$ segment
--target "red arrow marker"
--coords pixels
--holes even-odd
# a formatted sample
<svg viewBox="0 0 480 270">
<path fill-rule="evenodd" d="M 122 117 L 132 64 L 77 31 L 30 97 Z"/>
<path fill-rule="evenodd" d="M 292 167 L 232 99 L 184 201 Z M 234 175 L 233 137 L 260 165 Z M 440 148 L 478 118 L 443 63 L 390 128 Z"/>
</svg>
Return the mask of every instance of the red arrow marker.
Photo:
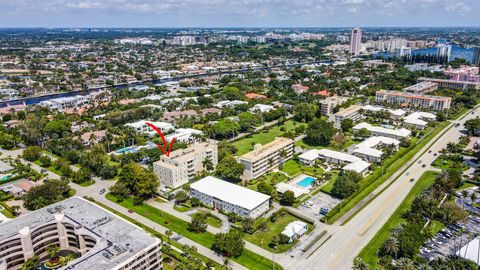
<svg viewBox="0 0 480 270">
<path fill-rule="evenodd" d="M 167 142 L 165 137 L 159 128 L 152 124 L 153 123 L 146 122 L 146 124 L 158 133 L 161 138 L 163 142 L 163 146 L 156 144 L 159 149 L 168 157 L 169 157 L 174 144 L 176 140 L 176 138 L 173 138 L 167 148 Z"/>
</svg>

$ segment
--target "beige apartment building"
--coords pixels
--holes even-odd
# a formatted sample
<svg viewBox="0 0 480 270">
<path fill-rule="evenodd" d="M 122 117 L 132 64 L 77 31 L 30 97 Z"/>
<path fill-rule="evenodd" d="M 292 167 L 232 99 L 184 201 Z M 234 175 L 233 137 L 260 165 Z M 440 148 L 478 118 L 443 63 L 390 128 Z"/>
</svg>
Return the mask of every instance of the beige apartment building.
<svg viewBox="0 0 480 270">
<path fill-rule="evenodd" d="M 362 114 L 360 112 L 362 108 L 362 106 L 358 105 L 352 105 L 347 108 L 341 110 L 334 114 L 329 117 L 329 121 L 333 122 L 336 128 L 340 128 L 341 126 L 342 121 L 346 119 L 351 119 L 354 123 L 362 118 Z"/>
<path fill-rule="evenodd" d="M 430 109 L 440 111 L 446 110 L 450 108 L 451 102 L 451 98 L 449 97 L 427 95 L 408 93 L 395 91 L 383 90 L 376 92 L 376 97 L 375 99 L 377 103 L 381 103 L 385 102 L 390 104 L 394 103 L 411 107 Z"/>
<path fill-rule="evenodd" d="M 158 162 L 153 163 L 153 169 L 155 173 L 159 178 L 161 187 L 177 188 L 193 180 L 196 174 L 204 170 L 204 160 L 209 159 L 215 169 L 218 162 L 218 153 L 216 141 L 208 140 L 207 142 L 195 143 L 184 149 L 179 149 L 172 152 L 169 157 L 163 155 Z"/>
<path fill-rule="evenodd" d="M 337 106 L 342 104 L 349 100 L 345 97 L 333 96 L 334 97 L 329 97 L 325 99 L 320 101 L 320 110 L 322 115 L 329 116 L 332 114 L 333 114 L 333 109 Z"/>
<path fill-rule="evenodd" d="M 244 180 L 249 180 L 254 179 L 266 173 L 279 165 L 293 156 L 294 152 L 294 140 L 280 136 L 273 141 L 264 145 L 258 144 L 254 146 L 254 150 L 243 155 L 244 156 L 237 157 L 238 162 L 244 165 L 245 169 L 242 178 Z M 281 153 L 286 153 L 283 157 Z"/>
</svg>

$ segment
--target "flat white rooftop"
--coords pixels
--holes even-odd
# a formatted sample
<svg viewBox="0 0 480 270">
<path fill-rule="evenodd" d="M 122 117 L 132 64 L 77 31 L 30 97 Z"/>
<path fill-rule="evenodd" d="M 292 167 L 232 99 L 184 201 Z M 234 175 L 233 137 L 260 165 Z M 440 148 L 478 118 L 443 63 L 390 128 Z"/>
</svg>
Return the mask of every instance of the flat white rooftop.
<svg viewBox="0 0 480 270">
<path fill-rule="evenodd" d="M 208 176 L 190 185 L 192 190 L 196 190 L 207 195 L 221 200 L 228 203 L 242 207 L 249 210 L 253 210 L 261 204 L 270 199 L 270 196 L 245 188 L 211 176 Z"/>
</svg>

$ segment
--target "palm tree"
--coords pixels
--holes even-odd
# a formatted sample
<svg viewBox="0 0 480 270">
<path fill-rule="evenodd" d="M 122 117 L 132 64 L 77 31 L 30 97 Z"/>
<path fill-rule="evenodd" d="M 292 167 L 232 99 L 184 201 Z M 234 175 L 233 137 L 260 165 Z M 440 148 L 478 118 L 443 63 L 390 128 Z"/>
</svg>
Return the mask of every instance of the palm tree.
<svg viewBox="0 0 480 270">
<path fill-rule="evenodd" d="M 165 233 L 165 234 L 167 238 L 167 242 L 169 243 L 171 242 L 171 238 L 173 235 L 173 231 L 171 230 L 167 230 Z"/>
<path fill-rule="evenodd" d="M 355 259 L 353 269 L 360 270 L 369 270 L 369 268 L 367 264 L 360 258 L 356 258 L 358 259 Z"/>
<path fill-rule="evenodd" d="M 387 254 L 391 256 L 396 257 L 399 251 L 399 248 L 398 241 L 395 237 L 391 236 L 385 242 L 382 247 L 382 250 Z"/>
<path fill-rule="evenodd" d="M 412 260 L 408 258 L 403 257 L 398 260 L 396 269 L 399 270 L 414 270 L 415 268 L 415 266 Z"/>
<path fill-rule="evenodd" d="M 273 162 L 274 164 L 273 159 L 274 158 L 269 158 L 268 161 L 269 168 L 272 168 L 273 166 Z"/>
<path fill-rule="evenodd" d="M 228 257 L 224 257 L 223 262 L 223 269 L 227 270 L 228 269 L 232 269 L 230 265 L 230 259 Z"/>
<path fill-rule="evenodd" d="M 279 153 L 279 155 L 281 159 L 281 163 L 283 164 L 285 159 L 286 158 L 288 154 L 286 150 L 285 149 L 281 149 Z"/>
<path fill-rule="evenodd" d="M 207 172 L 211 172 L 214 168 L 213 167 L 213 163 L 210 158 L 205 158 L 202 163 L 203 167 Z"/>
<path fill-rule="evenodd" d="M 57 258 L 57 256 L 60 251 L 60 247 L 56 245 L 52 245 L 54 244 L 47 246 L 47 252 L 49 255 L 51 261 L 52 261 Z"/>
</svg>

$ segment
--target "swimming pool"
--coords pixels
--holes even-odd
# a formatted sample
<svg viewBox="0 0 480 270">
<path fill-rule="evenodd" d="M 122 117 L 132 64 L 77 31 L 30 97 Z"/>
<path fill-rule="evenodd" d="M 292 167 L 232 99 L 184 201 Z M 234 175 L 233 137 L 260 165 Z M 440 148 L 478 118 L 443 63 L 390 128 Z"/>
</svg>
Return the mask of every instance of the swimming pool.
<svg viewBox="0 0 480 270">
<path fill-rule="evenodd" d="M 305 177 L 300 181 L 296 183 L 299 186 L 304 188 L 308 188 L 315 182 L 316 178 L 308 176 Z"/>
<path fill-rule="evenodd" d="M 122 154 L 124 153 L 133 151 L 135 149 L 132 147 L 126 147 L 121 149 L 120 149 L 114 152 L 118 154 Z"/>
<path fill-rule="evenodd" d="M 0 181 L 4 181 L 10 179 L 12 176 L 12 174 L 8 174 L 3 176 L 0 178 Z"/>
</svg>

